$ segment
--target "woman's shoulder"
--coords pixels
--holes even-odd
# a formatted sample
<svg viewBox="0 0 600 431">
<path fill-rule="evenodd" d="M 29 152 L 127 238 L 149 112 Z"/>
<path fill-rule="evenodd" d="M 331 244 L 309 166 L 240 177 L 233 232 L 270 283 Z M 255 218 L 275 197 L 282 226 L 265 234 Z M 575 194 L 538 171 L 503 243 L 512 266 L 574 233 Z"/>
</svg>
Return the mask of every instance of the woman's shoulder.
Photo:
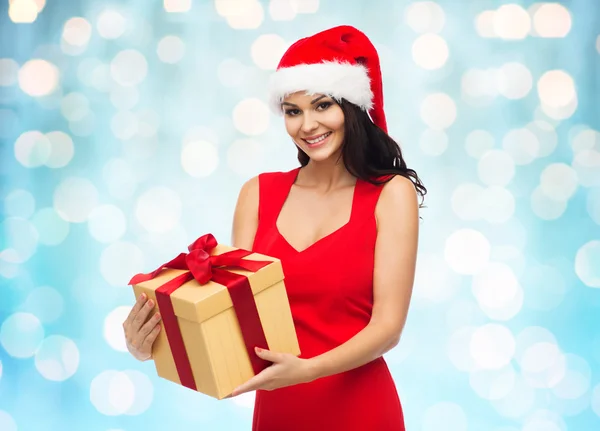
<svg viewBox="0 0 600 431">
<path fill-rule="evenodd" d="M 381 188 L 379 200 L 379 206 L 384 208 L 384 210 L 394 212 L 400 208 L 406 206 L 407 201 L 413 201 L 418 204 L 418 198 L 417 191 L 414 184 L 411 179 L 399 174 L 386 176 L 387 181 L 380 185 Z"/>
<path fill-rule="evenodd" d="M 370 183 L 374 194 L 378 197 L 379 206 L 387 207 L 389 205 L 393 206 L 408 199 L 412 199 L 417 195 L 415 186 L 411 179 L 400 174 L 388 174 L 374 177 L 376 184 Z"/>
<path fill-rule="evenodd" d="M 412 181 L 408 178 L 398 173 L 389 174 L 377 175 L 369 177 L 368 182 L 372 184 L 377 187 L 386 187 L 391 188 L 402 187 L 403 183 L 405 187 L 408 184 L 412 184 Z M 394 184 L 389 186 L 388 184 Z"/>
<path fill-rule="evenodd" d="M 260 182 L 264 182 L 269 181 L 278 180 L 294 174 L 299 168 L 295 168 L 290 170 L 284 171 L 266 171 L 261 173 L 256 176 L 256 181 Z"/>
</svg>

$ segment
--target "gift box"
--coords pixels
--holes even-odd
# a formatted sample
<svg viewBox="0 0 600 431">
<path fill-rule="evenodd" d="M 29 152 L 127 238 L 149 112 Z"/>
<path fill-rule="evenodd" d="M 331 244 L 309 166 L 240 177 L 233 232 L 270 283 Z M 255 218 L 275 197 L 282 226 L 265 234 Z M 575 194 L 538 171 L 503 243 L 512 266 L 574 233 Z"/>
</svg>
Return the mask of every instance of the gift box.
<svg viewBox="0 0 600 431">
<path fill-rule="evenodd" d="M 136 299 L 143 293 L 155 301 L 155 308 L 150 315 L 159 310 L 161 316 L 161 330 L 153 346 L 152 353 L 157 373 L 161 377 L 218 399 L 228 398 L 234 389 L 271 364 L 258 357 L 254 350 L 256 346 L 274 351 L 299 355 L 300 351 L 285 287 L 281 262 L 275 258 L 219 244 L 210 233 L 199 238 L 188 247 L 189 253 L 183 253 L 148 274 L 138 274 L 130 280 Z"/>
</svg>

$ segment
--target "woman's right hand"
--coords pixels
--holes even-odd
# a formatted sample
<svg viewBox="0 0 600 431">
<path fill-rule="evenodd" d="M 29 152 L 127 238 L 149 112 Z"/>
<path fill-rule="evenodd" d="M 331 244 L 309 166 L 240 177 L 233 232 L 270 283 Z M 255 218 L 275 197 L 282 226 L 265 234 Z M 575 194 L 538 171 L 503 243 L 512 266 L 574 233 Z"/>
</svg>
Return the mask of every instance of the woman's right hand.
<svg viewBox="0 0 600 431">
<path fill-rule="evenodd" d="M 160 316 L 158 312 L 153 314 L 148 320 L 148 317 L 154 306 L 154 302 L 151 298 L 149 301 L 146 295 L 142 294 L 135 303 L 123 325 L 128 350 L 135 358 L 141 361 L 145 361 L 152 358 L 152 346 L 158 335 L 160 330 Z"/>
</svg>

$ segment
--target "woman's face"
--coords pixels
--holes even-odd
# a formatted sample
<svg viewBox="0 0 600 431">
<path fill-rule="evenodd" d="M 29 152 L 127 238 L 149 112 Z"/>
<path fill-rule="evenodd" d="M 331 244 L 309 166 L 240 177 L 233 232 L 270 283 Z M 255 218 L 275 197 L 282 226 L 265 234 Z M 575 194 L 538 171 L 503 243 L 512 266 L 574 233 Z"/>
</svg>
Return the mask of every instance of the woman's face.
<svg viewBox="0 0 600 431">
<path fill-rule="evenodd" d="M 322 161 L 332 157 L 338 157 L 344 138 L 344 115 L 340 106 L 331 97 L 321 94 L 307 95 L 302 91 L 287 96 L 282 103 L 282 108 L 284 112 L 285 123 L 287 131 L 298 147 L 304 151 L 312 161 Z"/>
</svg>

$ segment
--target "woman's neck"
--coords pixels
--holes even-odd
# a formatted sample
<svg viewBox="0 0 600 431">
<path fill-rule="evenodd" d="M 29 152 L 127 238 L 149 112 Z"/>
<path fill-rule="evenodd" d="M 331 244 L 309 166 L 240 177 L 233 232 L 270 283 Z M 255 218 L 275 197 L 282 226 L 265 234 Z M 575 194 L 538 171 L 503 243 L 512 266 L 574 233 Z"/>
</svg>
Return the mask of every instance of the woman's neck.
<svg viewBox="0 0 600 431">
<path fill-rule="evenodd" d="M 338 161 L 330 159 L 320 162 L 315 162 L 310 160 L 308 164 L 300 170 L 296 183 L 304 186 L 317 188 L 324 193 L 333 190 L 354 185 L 356 181 L 356 177 L 352 176 L 345 166 L 341 157 Z"/>
</svg>

